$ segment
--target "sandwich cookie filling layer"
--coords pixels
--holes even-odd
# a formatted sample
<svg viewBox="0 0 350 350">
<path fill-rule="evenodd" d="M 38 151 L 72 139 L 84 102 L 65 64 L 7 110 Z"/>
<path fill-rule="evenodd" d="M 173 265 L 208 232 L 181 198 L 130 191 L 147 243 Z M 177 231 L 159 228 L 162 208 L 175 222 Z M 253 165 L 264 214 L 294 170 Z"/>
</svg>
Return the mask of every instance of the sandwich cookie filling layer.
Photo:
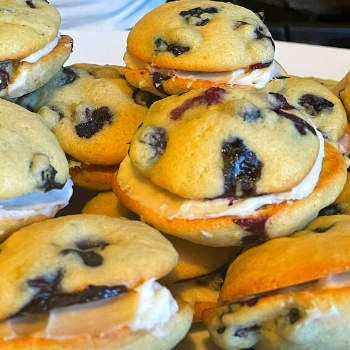
<svg viewBox="0 0 350 350">
<path fill-rule="evenodd" d="M 235 199 L 229 198 L 205 200 L 196 200 L 186 199 L 172 193 L 154 184 L 148 179 L 140 174 L 132 164 L 130 158 L 127 156 L 120 166 L 118 173 L 117 182 L 122 191 L 126 191 L 132 199 L 140 202 L 145 206 L 149 208 L 170 220 L 177 218 L 190 219 L 215 218 L 233 215 L 251 215 L 259 208 L 265 205 L 272 204 L 278 204 L 283 202 L 303 199 L 311 193 L 315 187 L 318 181 L 322 166 L 322 161 L 324 157 L 324 140 L 322 134 L 315 128 L 316 133 L 319 140 L 319 150 L 317 158 L 311 170 L 303 180 L 297 186 L 286 192 L 276 193 L 259 196 L 243 199 Z"/>
</svg>

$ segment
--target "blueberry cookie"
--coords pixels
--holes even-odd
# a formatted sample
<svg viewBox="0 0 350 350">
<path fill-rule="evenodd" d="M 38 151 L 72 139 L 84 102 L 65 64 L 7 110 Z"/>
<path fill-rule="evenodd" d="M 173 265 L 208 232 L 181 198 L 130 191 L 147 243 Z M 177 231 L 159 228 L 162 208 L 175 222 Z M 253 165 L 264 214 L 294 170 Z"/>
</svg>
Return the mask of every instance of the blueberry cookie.
<svg viewBox="0 0 350 350">
<path fill-rule="evenodd" d="M 43 120 L 37 115 L 28 111 L 23 108 L 12 103 L 0 99 L 1 112 L 0 117 L 1 130 L 0 137 L 0 157 L 1 161 L 0 180 L 0 240 L 4 239 L 7 235 L 25 225 L 54 216 L 59 209 L 67 205 L 72 192 L 72 184 L 68 177 L 68 166 L 66 158 L 57 140 Z"/>
<path fill-rule="evenodd" d="M 341 350 L 348 349 L 350 345 L 349 335 L 349 300 L 350 292 L 349 273 L 350 215 L 318 217 L 307 225 L 304 230 L 295 233 L 287 238 L 276 239 L 244 252 L 230 266 L 219 297 L 220 306 L 214 309 L 204 311 L 204 320 L 214 341 L 222 348 L 234 350 L 248 349 L 265 350 L 311 350 L 328 349 Z"/>
<path fill-rule="evenodd" d="M 1 246 L 2 284 L 8 293 L 2 293 L 0 310 L 1 326 L 0 349 L 53 349 L 136 349 L 144 342 L 147 349 L 170 349 L 186 334 L 192 319 L 191 306 L 175 301 L 168 290 L 155 281 L 173 268 L 177 262 L 177 253 L 171 244 L 156 230 L 142 223 L 97 215 L 77 215 L 58 218 L 31 225 L 16 232 Z"/>
<path fill-rule="evenodd" d="M 123 204 L 161 231 L 201 244 L 217 246 L 256 244 L 270 238 L 287 235 L 304 226 L 324 207 L 332 203 L 343 187 L 346 179 L 346 167 L 343 158 L 335 148 L 327 143 L 303 110 L 294 108 L 283 95 L 278 93 L 253 93 L 242 90 L 213 88 L 206 90 L 193 91 L 181 96 L 172 96 L 156 103 L 151 107 L 142 125 L 133 136 L 128 157 L 121 164 L 113 189 Z"/>
<path fill-rule="evenodd" d="M 69 57 L 72 49 L 72 40 L 68 35 L 61 36 L 59 32 L 60 20 L 59 12 L 45 1 L 41 0 L 16 0 L 3 3 L 0 10 L 0 98 L 11 99 L 16 98 L 35 90 L 46 83 L 54 76 Z"/>
<path fill-rule="evenodd" d="M 142 99 L 138 100 L 139 104 L 133 98 L 137 92 L 126 81 L 123 77 L 124 68 L 116 66 L 101 66 L 86 64 L 80 64 L 62 68 L 56 76 L 40 89 L 20 99 L 19 104 L 28 109 L 37 112 L 48 124 L 58 139 L 63 149 L 68 155 L 70 166 L 70 173 L 75 184 L 87 188 L 101 190 L 110 190 L 113 176 L 119 165 L 127 153 L 132 135 L 142 121 L 144 116 L 148 109 L 146 104 L 142 105 Z"/>
<path fill-rule="evenodd" d="M 262 16 L 242 7 L 228 3 L 207 1 L 187 1 L 185 2 L 170 2 L 159 7 L 145 15 L 131 30 L 127 40 L 127 50 L 124 57 L 127 67 L 125 74 L 127 80 L 134 86 L 161 96 L 180 94 L 193 89 L 204 88 L 209 88 L 213 86 L 228 86 L 253 90 L 263 88 L 268 84 L 277 89 L 284 85 L 285 71 L 274 59 L 275 45 L 270 33 L 262 20 Z"/>
<path fill-rule="evenodd" d="M 309 79 L 297 77 L 294 76 L 287 79 L 285 89 L 280 91 L 296 109 L 303 109 L 316 126 L 322 133 L 326 141 L 330 143 L 337 148 L 341 148 L 342 154 L 349 150 L 349 147 L 343 147 L 339 146 L 338 142 L 346 132 L 347 124 L 348 126 L 346 113 L 340 99 L 335 96 L 329 89 L 318 83 Z"/>
</svg>

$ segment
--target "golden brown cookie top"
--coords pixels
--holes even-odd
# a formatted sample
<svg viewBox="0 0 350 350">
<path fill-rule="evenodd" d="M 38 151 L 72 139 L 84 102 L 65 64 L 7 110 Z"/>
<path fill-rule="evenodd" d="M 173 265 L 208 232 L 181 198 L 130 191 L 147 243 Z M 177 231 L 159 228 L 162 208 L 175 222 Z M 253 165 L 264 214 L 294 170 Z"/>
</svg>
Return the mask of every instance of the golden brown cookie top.
<svg viewBox="0 0 350 350">
<path fill-rule="evenodd" d="M 310 281 L 325 277 L 329 275 L 350 271 L 350 257 L 348 251 L 350 239 L 350 216 L 344 215 L 335 216 L 328 216 L 318 217 L 311 222 L 302 230 L 295 233 L 289 237 L 272 240 L 257 247 L 252 248 L 240 255 L 229 267 L 224 285 L 219 300 L 225 301 L 232 300 Z"/>
<path fill-rule="evenodd" d="M 10 1 L 1 1 L 0 6 L 0 40 L 1 44 L 0 49 L 0 61 L 12 60 L 22 59 L 43 48 L 57 36 L 61 20 L 59 12 L 45 0 L 12 0 Z"/>
<path fill-rule="evenodd" d="M 260 18 L 248 9 L 228 3 L 209 1 L 175 1 L 163 5 L 145 15 L 134 27 L 129 34 L 127 42 L 127 53 L 133 58 L 160 67 L 193 71 L 206 71 L 218 72 L 235 70 L 240 68 L 257 67 L 268 64 L 274 59 L 274 43 L 270 33 Z"/>
<path fill-rule="evenodd" d="M 173 193 L 186 198 L 211 198 L 222 197 L 245 198 L 263 194 L 287 191 L 299 184 L 312 169 L 319 154 L 320 141 L 313 126 L 304 113 L 299 111 L 289 104 L 283 95 L 276 93 L 253 93 L 248 91 L 217 88 L 211 88 L 207 90 L 200 89 L 178 96 L 171 96 L 152 105 L 142 124 L 133 137 L 129 153 L 133 166 L 143 175 L 147 177 L 155 184 Z"/>
<path fill-rule="evenodd" d="M 29 110 L 36 111 L 48 124 L 58 139 L 64 151 L 77 160 L 90 164 L 116 165 L 126 156 L 132 135 L 141 122 L 148 108 L 140 102 L 134 102 L 135 89 L 131 87 L 123 77 L 123 68 L 118 66 L 101 66 L 86 64 L 80 64 L 68 67 L 64 67 L 46 84 L 41 88 L 22 98 L 19 103 Z"/>
</svg>

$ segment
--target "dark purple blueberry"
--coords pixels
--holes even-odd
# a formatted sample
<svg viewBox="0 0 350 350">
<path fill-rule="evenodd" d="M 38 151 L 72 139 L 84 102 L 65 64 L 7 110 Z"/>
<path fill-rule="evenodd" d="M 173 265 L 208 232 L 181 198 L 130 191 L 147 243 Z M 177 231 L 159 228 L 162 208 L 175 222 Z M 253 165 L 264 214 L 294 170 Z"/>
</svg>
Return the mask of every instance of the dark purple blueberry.
<svg viewBox="0 0 350 350">
<path fill-rule="evenodd" d="M 230 140 L 224 141 L 222 147 L 222 153 L 224 168 L 223 166 L 224 186 L 224 197 L 233 197 L 242 198 L 254 196 L 256 193 L 256 183 L 260 178 L 263 165 L 259 160 L 255 153 L 249 150 L 242 139 L 237 138 L 233 138 Z"/>
<path fill-rule="evenodd" d="M 272 63 L 272 61 L 268 61 L 270 62 L 264 62 L 266 63 L 261 62 L 254 64 L 250 65 L 248 68 L 252 70 L 261 69 L 269 67 Z"/>
<path fill-rule="evenodd" d="M 111 286 L 98 286 L 88 285 L 84 290 L 71 293 L 63 293 L 56 290 L 40 290 L 29 303 L 18 312 L 9 317 L 12 318 L 34 314 L 44 313 L 55 308 L 77 304 L 87 303 L 112 297 L 114 297 L 129 290 L 125 285 Z"/>
<path fill-rule="evenodd" d="M 288 314 L 288 320 L 289 324 L 293 324 L 299 320 L 301 316 L 300 313 L 299 309 L 295 308 L 291 308 Z"/>
<path fill-rule="evenodd" d="M 67 85 L 73 83 L 76 79 L 78 77 L 74 71 L 74 70 L 68 67 L 62 67 L 60 71 L 51 79 L 50 84 L 52 86 L 59 87 Z"/>
<path fill-rule="evenodd" d="M 245 25 L 249 25 L 250 24 L 244 21 L 236 21 L 232 28 L 232 29 L 236 29 L 240 28 L 240 27 Z"/>
<path fill-rule="evenodd" d="M 85 110 L 87 122 L 76 125 L 75 128 L 77 135 L 82 138 L 90 138 L 102 129 L 106 124 L 111 125 L 112 123 L 113 114 L 107 106 L 104 106 L 100 108 L 93 110 L 87 109 Z"/>
<path fill-rule="evenodd" d="M 93 267 L 97 267 L 102 265 L 103 263 L 103 257 L 99 254 L 93 251 L 82 251 L 74 249 L 65 249 L 60 252 L 60 254 L 65 255 L 72 253 L 79 255 L 83 261 L 86 266 Z"/>
<path fill-rule="evenodd" d="M 319 227 L 312 230 L 312 232 L 317 233 L 324 233 L 328 231 L 336 225 L 334 224 L 331 225 L 327 227 Z"/>
<path fill-rule="evenodd" d="M 163 52 L 167 51 L 171 53 L 176 57 L 190 50 L 190 47 L 186 47 L 175 44 L 168 44 L 165 40 L 161 38 L 157 38 L 155 41 L 156 48 L 155 52 Z"/>
<path fill-rule="evenodd" d="M 35 9 L 36 8 L 34 4 L 33 5 L 32 0 L 27 0 L 26 3 L 30 8 Z"/>
<path fill-rule="evenodd" d="M 302 106 L 306 109 L 307 113 L 311 115 L 312 116 L 316 116 L 320 113 L 326 110 L 331 111 L 334 106 L 334 104 L 330 101 L 323 98 L 322 97 L 310 94 L 306 94 L 299 98 L 298 103 L 298 104 Z"/>
<path fill-rule="evenodd" d="M 64 115 L 62 111 L 58 106 L 54 105 L 52 105 L 48 106 L 49 109 L 55 112 L 59 115 L 59 120 L 62 120 L 64 117 Z"/>
<path fill-rule="evenodd" d="M 224 326 L 220 327 L 216 330 L 218 334 L 223 334 L 225 332 L 226 328 L 227 327 Z"/>
<path fill-rule="evenodd" d="M 168 138 L 167 131 L 164 129 L 160 127 L 148 127 L 144 132 L 140 140 L 140 143 L 144 144 L 150 147 L 153 153 L 149 161 L 154 161 L 158 159 L 163 153 L 167 146 Z"/>
<path fill-rule="evenodd" d="M 274 107 L 275 108 L 285 110 L 290 110 L 295 109 L 295 107 L 289 104 L 285 97 L 281 94 L 280 93 L 276 93 L 270 92 L 269 94 L 274 97 L 274 101 L 273 99 L 272 104 Z"/>
<path fill-rule="evenodd" d="M 190 23 L 190 18 L 194 18 L 195 20 L 191 23 L 193 23 L 197 26 L 203 26 L 207 24 L 210 20 L 209 18 L 202 18 L 203 13 L 204 14 L 213 14 L 218 13 L 218 9 L 214 7 L 210 7 L 204 9 L 200 7 L 197 7 L 192 9 L 180 12 L 179 15 L 183 17 L 188 22 L 186 23 Z"/>
<path fill-rule="evenodd" d="M 265 20 L 265 16 L 264 12 L 257 12 L 256 14 L 262 22 L 263 21 Z"/>
<path fill-rule="evenodd" d="M 328 206 L 319 211 L 318 216 L 323 216 L 338 215 L 345 214 L 345 213 L 347 209 L 347 204 L 345 203 L 336 203 Z"/>
<path fill-rule="evenodd" d="M 261 111 L 254 105 L 252 104 L 246 108 L 239 111 L 238 114 L 243 120 L 249 122 L 253 122 L 259 119 L 263 119 L 263 114 L 262 116 Z"/>
<path fill-rule="evenodd" d="M 159 73 L 160 72 L 155 72 L 150 75 L 153 81 L 153 84 L 156 89 L 162 93 L 166 95 L 169 95 L 164 89 L 162 82 L 165 81 L 169 80 L 171 77 L 167 75 Z"/>
<path fill-rule="evenodd" d="M 101 248 L 103 251 L 105 247 L 109 245 L 109 243 L 105 241 L 101 240 L 95 240 L 83 239 L 85 240 L 81 240 L 75 243 L 76 247 L 81 250 L 88 250 L 96 248 Z"/>
<path fill-rule="evenodd" d="M 304 120 L 301 118 L 293 114 L 289 113 L 287 113 L 279 109 L 276 108 L 272 110 L 280 116 L 290 120 L 293 122 L 295 127 L 301 135 L 306 135 L 307 131 L 309 131 L 316 136 L 316 132 L 314 128 Z"/>
<path fill-rule="evenodd" d="M 4 89 L 8 86 L 10 81 L 10 77 L 9 73 L 4 70 L 0 69 L 0 90 Z"/>
<path fill-rule="evenodd" d="M 252 307 L 256 305 L 260 299 L 261 298 L 255 297 L 252 298 L 243 302 L 239 302 L 240 306 L 242 306 L 246 305 L 250 307 Z"/>
<path fill-rule="evenodd" d="M 221 103 L 224 94 L 226 94 L 226 90 L 216 87 L 212 87 L 204 92 L 203 94 L 190 99 L 185 101 L 182 105 L 174 109 L 170 112 L 170 116 L 172 120 L 176 120 L 180 119 L 183 113 L 189 109 L 194 106 L 201 105 L 205 105 L 210 106 L 214 104 L 218 104 Z"/>
<path fill-rule="evenodd" d="M 55 181 L 55 177 L 57 173 L 57 171 L 51 164 L 44 172 L 43 170 L 41 174 L 42 182 L 42 187 L 40 188 L 44 189 L 45 192 L 47 192 L 53 189 L 62 189 L 64 186 L 64 184 L 59 183 Z"/>
<path fill-rule="evenodd" d="M 255 325 L 250 327 L 246 327 L 238 328 L 237 330 L 234 334 L 234 336 L 241 338 L 245 338 L 249 333 L 255 333 L 259 331 L 261 326 Z"/>
<path fill-rule="evenodd" d="M 27 283 L 30 287 L 37 288 L 38 288 L 43 292 L 47 292 L 56 291 L 58 288 L 64 274 L 63 270 L 59 270 L 55 273 L 49 274 L 44 276 L 40 276 L 34 279 L 28 280 Z"/>
<path fill-rule="evenodd" d="M 133 93 L 133 96 L 132 96 L 136 104 L 150 108 L 152 104 L 162 98 L 153 94 L 147 91 L 137 90 Z M 162 86 L 159 86 L 159 88 L 162 88 Z"/>
<path fill-rule="evenodd" d="M 274 50 L 275 50 L 275 44 L 271 36 L 268 35 L 264 33 L 265 29 L 261 26 L 259 26 L 255 28 L 254 33 L 255 37 L 253 38 L 257 40 L 265 39 L 265 38 L 269 40 L 270 41 L 272 45 Z"/>
<path fill-rule="evenodd" d="M 190 49 L 190 47 L 178 46 L 180 45 L 173 44 L 169 44 L 167 48 L 167 51 L 172 53 L 176 57 L 183 54 L 184 53 L 189 51 Z"/>
</svg>

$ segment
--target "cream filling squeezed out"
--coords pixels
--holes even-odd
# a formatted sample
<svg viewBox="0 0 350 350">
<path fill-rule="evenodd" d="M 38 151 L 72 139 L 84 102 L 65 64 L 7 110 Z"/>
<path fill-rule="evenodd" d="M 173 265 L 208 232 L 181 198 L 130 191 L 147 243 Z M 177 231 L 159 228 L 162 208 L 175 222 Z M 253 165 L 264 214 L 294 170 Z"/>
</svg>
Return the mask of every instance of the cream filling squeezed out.
<svg viewBox="0 0 350 350">
<path fill-rule="evenodd" d="M 277 77 L 286 76 L 287 74 L 281 66 L 274 60 L 268 68 L 256 69 L 253 70 L 244 68 L 232 71 L 224 72 L 201 72 L 177 70 L 170 69 L 153 66 L 145 62 L 140 61 L 132 57 L 127 52 L 124 56 L 124 60 L 126 63 L 128 68 L 135 70 L 142 69 L 147 69 L 151 73 L 158 72 L 162 74 L 183 79 L 209 81 L 216 83 L 225 83 L 229 85 L 248 85 L 258 89 L 265 87 L 272 79 Z"/>
<path fill-rule="evenodd" d="M 21 62 L 35 63 L 36 62 L 44 56 L 50 53 L 56 47 L 61 36 L 60 32 L 59 31 L 57 37 L 50 42 L 44 47 L 41 49 L 22 59 Z"/>
<path fill-rule="evenodd" d="M 126 192 L 129 197 L 162 216 L 171 220 L 176 218 L 187 219 L 217 218 L 219 217 L 237 215 L 242 216 L 254 214 L 257 209 L 265 205 L 276 204 L 291 200 L 300 200 L 312 193 L 319 179 L 324 155 L 324 140 L 322 134 L 315 128 L 319 141 L 320 146 L 317 158 L 312 168 L 306 177 L 297 186 L 286 192 L 274 193 L 250 198 L 233 200 L 232 198 L 227 198 L 207 200 L 196 200 L 186 199 L 170 192 L 154 184 L 147 178 L 140 174 L 133 166 L 128 155 L 121 164 L 118 173 L 117 182 L 121 189 Z"/>
</svg>

